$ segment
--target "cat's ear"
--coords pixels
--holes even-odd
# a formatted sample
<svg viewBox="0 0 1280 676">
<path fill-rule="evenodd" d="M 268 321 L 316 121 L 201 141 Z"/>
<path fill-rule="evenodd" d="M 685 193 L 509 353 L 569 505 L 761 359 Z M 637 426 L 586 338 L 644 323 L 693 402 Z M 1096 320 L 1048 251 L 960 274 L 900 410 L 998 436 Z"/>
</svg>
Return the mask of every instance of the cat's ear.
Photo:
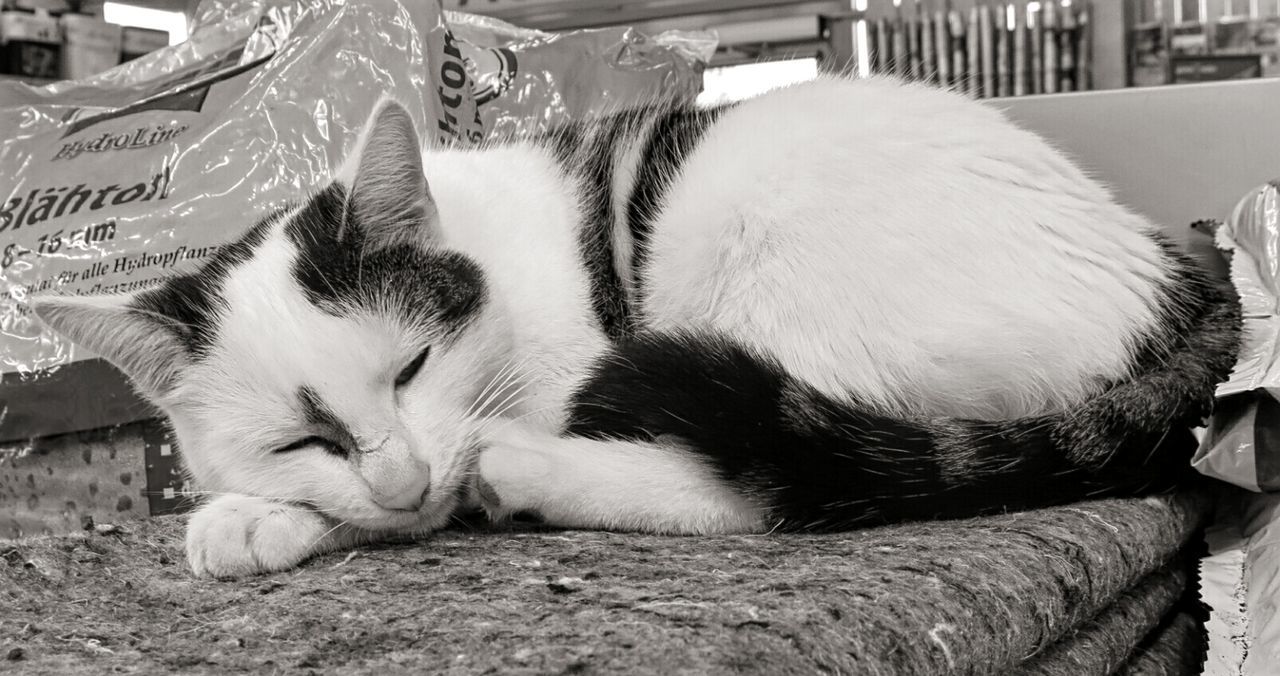
<svg viewBox="0 0 1280 676">
<path fill-rule="evenodd" d="M 377 109 L 367 129 L 347 204 L 346 223 L 357 225 L 363 232 L 366 242 L 377 248 L 403 243 L 435 239 L 439 233 L 438 213 L 423 170 L 422 151 L 412 118 L 406 110 L 395 102 L 386 102 Z"/>
<path fill-rule="evenodd" d="M 182 367 L 187 363 L 187 354 L 179 339 L 162 321 L 128 305 L 129 296 L 115 295 L 111 296 L 51 296 L 34 298 L 30 303 L 31 311 L 53 329 L 75 343 L 105 358 L 126 374 L 145 395 L 155 398 L 169 391 Z"/>
</svg>

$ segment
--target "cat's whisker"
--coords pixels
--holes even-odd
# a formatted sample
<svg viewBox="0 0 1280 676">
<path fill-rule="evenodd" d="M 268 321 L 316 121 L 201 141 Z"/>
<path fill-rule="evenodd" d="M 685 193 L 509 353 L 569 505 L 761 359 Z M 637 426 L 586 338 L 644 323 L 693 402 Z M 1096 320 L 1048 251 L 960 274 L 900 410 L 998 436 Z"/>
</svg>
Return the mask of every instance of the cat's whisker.
<svg viewBox="0 0 1280 676">
<path fill-rule="evenodd" d="M 321 507 L 311 502 L 294 497 L 259 495 L 249 495 L 242 493 L 189 489 L 177 493 L 176 496 L 179 500 L 194 501 L 200 498 L 214 498 L 227 496 L 234 497 L 250 497 L 284 504 L 296 509 L 326 515 L 332 515 L 337 507 L 331 508 Z M 143 495 L 164 495 L 159 491 L 143 491 Z M 348 507 L 360 506 L 356 503 L 351 503 L 343 506 Z"/>
<path fill-rule="evenodd" d="M 527 397 L 512 400 L 508 405 L 493 411 L 492 415 L 488 416 L 491 419 L 505 419 L 510 411 L 514 410 L 528 401 Z"/>
<path fill-rule="evenodd" d="M 467 410 L 466 415 L 473 415 L 484 409 L 490 401 L 492 397 L 503 388 L 510 377 L 510 373 L 514 373 L 516 369 L 512 360 L 508 359 L 500 369 L 493 374 L 485 386 L 481 390 Z M 502 384 L 497 384 L 501 378 Z"/>
<path fill-rule="evenodd" d="M 191 331 L 195 328 L 191 323 L 180 320 L 161 313 L 143 308 L 135 308 L 134 311 L 138 313 L 155 319 L 165 325 L 178 326 Z"/>
<path fill-rule="evenodd" d="M 499 369 L 490 374 L 489 378 L 481 388 L 477 394 L 475 399 L 479 399 L 484 397 L 497 379 L 508 367 L 511 363 L 511 359 L 509 357 Z"/>
<path fill-rule="evenodd" d="M 478 440 L 487 440 L 497 432 L 511 422 L 510 419 L 500 418 L 485 418 L 484 423 L 474 428 L 472 434 Z"/>
<path fill-rule="evenodd" d="M 575 406 L 598 409 L 618 413 L 624 413 L 626 412 L 617 407 L 597 402 L 587 401 L 580 401 L 575 402 Z"/>
<path fill-rule="evenodd" d="M 533 385 L 526 381 L 513 390 L 506 394 L 505 398 L 500 402 L 493 404 L 494 412 L 487 415 L 494 416 L 501 415 L 516 405 L 525 401 L 518 398 Z M 485 410 L 481 408 L 481 413 Z"/>
<path fill-rule="evenodd" d="M 483 438 L 488 429 L 498 422 L 506 419 L 492 416 L 478 416 L 472 419 L 475 423 L 471 430 L 471 436 L 475 438 Z"/>
<path fill-rule="evenodd" d="M 512 405 L 494 413 L 497 413 L 489 419 L 499 421 L 503 420 L 512 421 L 519 421 L 542 414 L 549 411 L 561 410 L 561 406 L 556 404 L 550 404 L 531 410 L 519 414 L 513 417 L 506 416 L 508 413 L 527 402 L 527 400 L 521 400 L 512 403 Z"/>
<path fill-rule="evenodd" d="M 502 384 L 494 389 L 490 396 L 486 398 L 482 404 L 474 408 L 474 414 L 480 414 L 487 410 L 499 396 L 503 396 L 509 386 L 519 377 L 519 373 L 513 369 L 512 375 L 505 379 Z M 518 395 L 533 384 L 531 381 L 525 379 L 515 391 L 507 394 L 502 404 L 497 405 L 499 409 L 512 397 Z"/>
<path fill-rule="evenodd" d="M 502 418 L 498 417 L 486 419 L 485 424 L 477 429 L 475 435 L 481 438 L 485 438 L 493 433 L 501 431 L 510 425 L 518 423 L 529 417 L 539 415 L 548 411 L 556 410 L 560 407 L 555 405 L 551 405 L 529 411 L 512 418 Z"/>
<path fill-rule="evenodd" d="M 552 404 L 528 411 L 512 418 L 506 419 L 510 422 L 519 422 L 527 418 L 547 412 L 560 409 L 560 406 Z"/>
<path fill-rule="evenodd" d="M 473 524 L 456 514 L 451 514 L 449 517 L 449 522 L 462 527 L 471 532 L 477 532 L 477 530 Z"/>
<path fill-rule="evenodd" d="M 509 357 L 500 368 L 494 372 L 484 386 L 476 396 L 471 405 L 467 411 L 468 416 L 473 413 L 478 402 L 484 400 L 489 396 L 491 388 L 494 388 L 500 378 L 505 378 L 507 373 L 513 366 L 513 360 Z"/>
<path fill-rule="evenodd" d="M 476 429 L 482 430 L 498 421 L 511 420 L 505 417 L 505 413 L 524 403 L 528 399 L 517 399 L 502 409 L 498 409 L 489 414 L 481 416 L 476 416 L 472 419 L 481 423 Z M 551 405 L 537 409 L 538 413 L 559 407 Z M 531 412 L 518 417 L 523 418 L 535 412 Z"/>
<path fill-rule="evenodd" d="M 358 255 L 356 259 L 357 273 L 356 277 L 357 279 L 357 288 L 364 288 L 363 283 L 364 259 L 364 255 Z M 348 201 L 350 198 L 348 195 Z"/>
<path fill-rule="evenodd" d="M 519 378 L 528 378 L 530 375 L 528 368 L 532 361 L 532 357 L 526 355 L 517 360 L 508 360 L 505 368 L 506 372 L 497 386 L 500 388 L 504 387 L 514 379 Z"/>
<path fill-rule="evenodd" d="M 343 520 L 317 537 L 311 544 L 312 548 L 316 547 L 330 535 L 349 524 L 348 520 Z"/>
<path fill-rule="evenodd" d="M 507 390 L 513 384 L 520 381 L 524 384 L 532 384 L 537 381 L 531 375 L 527 367 L 530 360 L 526 357 L 517 362 L 513 363 L 508 373 L 496 387 L 493 394 L 498 395 Z M 486 404 L 487 405 L 492 403 L 492 396 Z"/>
</svg>

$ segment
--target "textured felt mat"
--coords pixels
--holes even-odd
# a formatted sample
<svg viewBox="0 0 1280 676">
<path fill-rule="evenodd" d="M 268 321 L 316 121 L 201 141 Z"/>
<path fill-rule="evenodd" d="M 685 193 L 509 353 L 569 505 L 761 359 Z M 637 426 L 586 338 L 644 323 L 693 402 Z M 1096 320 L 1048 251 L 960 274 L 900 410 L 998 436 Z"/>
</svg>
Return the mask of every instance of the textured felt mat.
<svg viewBox="0 0 1280 676">
<path fill-rule="evenodd" d="M 1200 674 L 1204 656 L 1202 623 L 1190 613 L 1177 613 L 1162 625 L 1146 644 L 1138 648 L 1133 656 L 1118 672 L 1121 676 L 1196 676 Z"/>
<path fill-rule="evenodd" d="M 1186 591 L 1187 577 L 1185 567 L 1174 564 L 1165 567 L 1150 575 L 1091 620 L 1068 634 L 1048 649 L 1022 665 L 1018 673 L 1040 676 L 1073 676 L 1077 674 L 1111 674 L 1127 663 L 1144 639 L 1158 628 Z"/>
<path fill-rule="evenodd" d="M 322 557 L 296 571 L 237 582 L 194 580 L 181 555 L 182 518 L 168 517 L 127 524 L 123 533 L 34 538 L 0 546 L 0 671 L 18 673 L 229 673 L 250 671 L 372 673 L 711 673 L 972 674 L 1015 673 L 1035 666 L 1041 673 L 1102 674 L 1127 656 L 1131 673 L 1143 673 L 1140 662 L 1166 650 L 1175 657 L 1191 648 L 1167 622 L 1170 641 L 1148 640 L 1140 656 L 1106 644 L 1133 646 L 1143 632 L 1126 625 L 1149 622 L 1185 580 L 1165 566 L 1202 522 L 1209 502 L 1198 495 L 1163 500 L 1108 500 L 982 519 L 905 525 L 837 535 L 784 535 L 680 538 L 585 532 L 447 531 L 421 543 L 389 545 Z M 1103 654 L 1099 659 L 1083 660 L 1070 644 Z M 1100 637 L 1113 624 L 1123 636 Z"/>
</svg>

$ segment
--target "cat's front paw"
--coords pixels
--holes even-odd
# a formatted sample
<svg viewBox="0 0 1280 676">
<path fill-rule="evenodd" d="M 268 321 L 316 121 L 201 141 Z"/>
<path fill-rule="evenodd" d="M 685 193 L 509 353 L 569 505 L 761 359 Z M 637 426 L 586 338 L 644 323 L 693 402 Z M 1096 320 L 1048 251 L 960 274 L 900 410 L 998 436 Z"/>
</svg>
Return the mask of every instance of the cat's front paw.
<svg viewBox="0 0 1280 676">
<path fill-rule="evenodd" d="M 549 458 L 535 446 L 534 437 L 519 428 L 494 434 L 480 453 L 469 502 L 482 507 L 487 516 L 496 523 L 511 520 L 540 522 L 545 520 L 545 502 L 549 498 L 546 482 L 553 479 Z"/>
<path fill-rule="evenodd" d="M 319 552 L 332 526 L 320 514 L 295 505 L 249 496 L 227 495 L 218 497 L 195 512 L 188 523 L 186 541 L 188 559 L 194 573 L 199 577 L 232 578 L 293 568 L 310 556 Z"/>
</svg>

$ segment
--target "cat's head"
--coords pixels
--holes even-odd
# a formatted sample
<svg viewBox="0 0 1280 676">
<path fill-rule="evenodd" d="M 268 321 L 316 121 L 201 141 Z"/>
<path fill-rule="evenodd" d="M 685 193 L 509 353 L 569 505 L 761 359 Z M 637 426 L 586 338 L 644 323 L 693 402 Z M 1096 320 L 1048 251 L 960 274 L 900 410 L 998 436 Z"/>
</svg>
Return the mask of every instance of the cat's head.
<svg viewBox="0 0 1280 676">
<path fill-rule="evenodd" d="M 214 255 L 197 273 L 171 278 L 160 287 L 126 296 L 95 297 L 59 296 L 33 299 L 32 310 L 58 332 L 111 361 L 131 378 L 137 389 L 169 415 L 189 471 L 200 489 L 280 498 L 310 504 L 335 518 L 363 528 L 433 528 L 442 525 L 455 506 L 474 459 L 481 423 L 478 408 L 490 400 L 510 349 L 509 333 L 477 263 L 445 246 L 437 212 L 423 172 L 420 149 L 410 116 L 396 104 L 385 104 L 372 117 L 350 174 L 296 206 L 277 210 Z"/>
</svg>

